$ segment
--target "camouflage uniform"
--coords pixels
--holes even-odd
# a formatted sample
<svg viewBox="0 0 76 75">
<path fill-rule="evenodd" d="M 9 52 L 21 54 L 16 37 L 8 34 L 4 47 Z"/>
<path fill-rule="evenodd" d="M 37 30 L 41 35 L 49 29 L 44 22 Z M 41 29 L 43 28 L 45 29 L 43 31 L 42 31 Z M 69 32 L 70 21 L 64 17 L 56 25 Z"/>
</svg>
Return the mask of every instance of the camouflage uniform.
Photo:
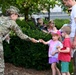
<svg viewBox="0 0 76 75">
<path fill-rule="evenodd" d="M 2 43 L 3 39 L 3 36 L 6 36 L 12 29 L 17 35 L 18 36 L 22 39 L 27 40 L 31 40 L 31 38 L 24 34 L 23 33 L 20 28 L 16 23 L 16 22 L 9 17 L 3 17 L 3 15 L 0 19 L 1 20 L 0 25 L 0 75 L 4 75 L 4 59 L 3 55 L 4 57 L 3 52 L 3 47 Z M 15 8 L 10 7 L 12 8 L 11 9 L 15 12 Z M 16 12 L 17 12 L 17 11 L 16 10 Z M 2 20 L 3 20 L 3 21 L 2 22 Z"/>
</svg>

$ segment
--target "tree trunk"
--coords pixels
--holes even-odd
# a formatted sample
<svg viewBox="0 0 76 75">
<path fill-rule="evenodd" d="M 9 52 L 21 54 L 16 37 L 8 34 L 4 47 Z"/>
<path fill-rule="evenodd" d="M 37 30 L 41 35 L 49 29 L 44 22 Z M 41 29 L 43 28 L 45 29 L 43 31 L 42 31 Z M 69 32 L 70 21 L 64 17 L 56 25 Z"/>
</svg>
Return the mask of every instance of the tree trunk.
<svg viewBox="0 0 76 75">
<path fill-rule="evenodd" d="M 50 21 L 50 8 L 48 11 L 48 18 Z"/>
<path fill-rule="evenodd" d="M 24 12 L 25 17 L 25 21 L 26 21 L 30 18 L 28 16 L 29 12 L 29 8 L 25 8 L 25 14 Z"/>
<path fill-rule="evenodd" d="M 49 4 L 48 13 L 48 18 L 50 21 L 50 6 Z"/>
</svg>

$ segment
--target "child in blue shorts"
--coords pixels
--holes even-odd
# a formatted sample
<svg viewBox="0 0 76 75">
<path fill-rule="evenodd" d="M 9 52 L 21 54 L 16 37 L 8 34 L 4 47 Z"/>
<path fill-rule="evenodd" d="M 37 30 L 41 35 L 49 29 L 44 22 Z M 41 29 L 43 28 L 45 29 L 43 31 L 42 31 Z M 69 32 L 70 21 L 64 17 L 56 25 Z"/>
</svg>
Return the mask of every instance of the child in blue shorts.
<svg viewBox="0 0 76 75">
<path fill-rule="evenodd" d="M 63 48 L 61 49 L 58 48 L 59 53 L 58 58 L 61 62 L 61 71 L 62 75 L 70 75 L 69 70 L 69 63 L 71 59 L 71 41 L 69 35 L 71 31 L 70 27 L 68 26 L 64 26 L 62 29 L 62 33 L 64 34 L 63 37 L 64 37 L 63 44 Z"/>
</svg>

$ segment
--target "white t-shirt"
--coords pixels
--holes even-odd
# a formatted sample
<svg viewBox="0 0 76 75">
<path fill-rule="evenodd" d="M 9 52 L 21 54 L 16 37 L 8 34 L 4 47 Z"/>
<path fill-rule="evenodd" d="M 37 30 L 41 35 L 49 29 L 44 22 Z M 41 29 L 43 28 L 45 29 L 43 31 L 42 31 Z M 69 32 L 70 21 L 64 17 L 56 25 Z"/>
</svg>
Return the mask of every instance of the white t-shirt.
<svg viewBox="0 0 76 75">
<path fill-rule="evenodd" d="M 76 28 L 75 17 L 76 19 L 76 4 L 72 7 L 71 16 L 71 32 L 70 37 L 74 37 Z"/>
</svg>

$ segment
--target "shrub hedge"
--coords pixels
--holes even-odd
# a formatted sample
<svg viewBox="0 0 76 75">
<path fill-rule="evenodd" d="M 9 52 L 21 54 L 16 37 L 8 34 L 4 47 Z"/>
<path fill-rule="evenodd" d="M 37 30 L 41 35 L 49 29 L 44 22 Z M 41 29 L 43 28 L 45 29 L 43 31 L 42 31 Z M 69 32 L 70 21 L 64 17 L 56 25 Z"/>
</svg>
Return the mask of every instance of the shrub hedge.
<svg viewBox="0 0 76 75">
<path fill-rule="evenodd" d="M 48 55 L 47 57 L 48 53 L 47 55 L 48 51 L 48 47 L 46 44 L 46 46 L 40 43 L 34 43 L 27 41 L 22 40 L 13 33 L 10 37 L 11 37 L 10 44 L 6 44 L 8 43 L 4 41 L 3 43 L 4 47 L 4 52 L 5 62 L 8 62 L 13 64 L 17 66 L 20 66 L 28 68 L 34 68 L 38 70 L 50 69 L 50 65 L 48 63 Z M 23 32 L 27 35 L 36 39 L 40 39 L 41 38 L 45 40 L 46 41 L 50 39 L 51 37 L 51 35 L 49 34 L 43 33 L 43 32 L 38 30 L 32 21 L 27 21 L 26 23 L 23 19 L 22 21 L 18 20 L 17 21 L 18 25 L 20 26 Z M 55 20 L 55 21 L 57 28 L 59 28 L 64 24 L 69 22 L 69 20 Z"/>
</svg>

